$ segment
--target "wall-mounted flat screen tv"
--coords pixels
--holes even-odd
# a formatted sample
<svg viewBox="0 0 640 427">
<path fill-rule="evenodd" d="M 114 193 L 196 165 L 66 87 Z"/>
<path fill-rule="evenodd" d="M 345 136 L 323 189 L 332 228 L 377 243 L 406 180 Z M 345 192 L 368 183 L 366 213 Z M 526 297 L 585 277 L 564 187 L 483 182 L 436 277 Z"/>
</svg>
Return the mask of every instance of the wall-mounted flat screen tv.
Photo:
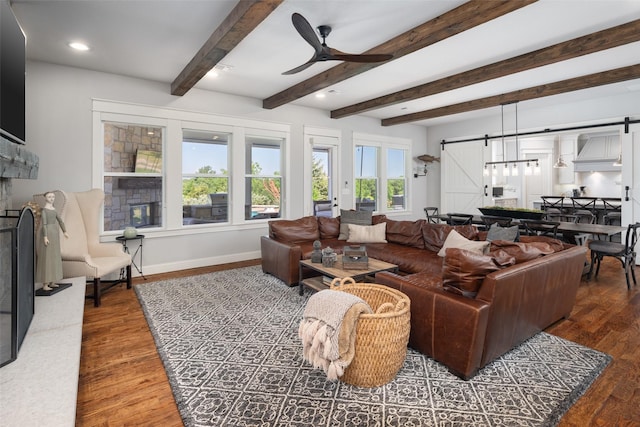
<svg viewBox="0 0 640 427">
<path fill-rule="evenodd" d="M 26 60 L 26 38 L 8 2 L 0 0 L 0 132 L 1 136 L 14 142 L 24 144 L 25 140 L 25 82 Z"/>
<path fill-rule="evenodd" d="M 503 187 L 493 187 L 493 197 L 502 197 L 503 195 Z"/>
</svg>

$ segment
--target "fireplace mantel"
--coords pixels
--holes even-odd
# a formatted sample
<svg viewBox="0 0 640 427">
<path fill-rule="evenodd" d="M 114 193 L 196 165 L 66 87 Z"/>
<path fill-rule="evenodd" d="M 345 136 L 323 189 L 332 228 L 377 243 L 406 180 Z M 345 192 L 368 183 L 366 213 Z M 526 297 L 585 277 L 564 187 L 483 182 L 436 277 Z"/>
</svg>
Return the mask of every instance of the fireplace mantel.
<svg viewBox="0 0 640 427">
<path fill-rule="evenodd" d="M 35 153 L 29 151 L 22 145 L 12 142 L 5 138 L 0 136 L 0 178 L 36 179 L 38 175 L 39 159 Z"/>
</svg>

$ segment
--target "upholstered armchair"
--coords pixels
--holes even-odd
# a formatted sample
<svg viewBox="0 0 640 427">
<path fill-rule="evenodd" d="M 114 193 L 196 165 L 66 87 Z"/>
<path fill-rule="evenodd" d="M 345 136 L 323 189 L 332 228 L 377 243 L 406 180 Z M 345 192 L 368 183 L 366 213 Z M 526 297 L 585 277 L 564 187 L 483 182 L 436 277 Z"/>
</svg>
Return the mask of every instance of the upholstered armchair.
<svg viewBox="0 0 640 427">
<path fill-rule="evenodd" d="M 99 224 L 102 206 L 104 202 L 104 192 L 98 188 L 83 192 L 69 193 L 59 190 L 54 191 L 56 196 L 54 206 L 65 224 L 69 237 L 60 239 L 62 262 L 64 277 L 86 276 L 87 282 L 93 284 L 93 294 L 86 297 L 94 299 L 94 304 L 97 308 L 101 303 L 101 293 L 116 285 L 126 283 L 129 290 L 131 286 L 131 256 L 124 251 L 120 243 L 101 243 L 99 237 Z M 44 206 L 44 195 L 37 195 L 33 197 L 40 206 Z M 104 279 L 108 275 L 115 277 L 108 280 Z"/>
</svg>

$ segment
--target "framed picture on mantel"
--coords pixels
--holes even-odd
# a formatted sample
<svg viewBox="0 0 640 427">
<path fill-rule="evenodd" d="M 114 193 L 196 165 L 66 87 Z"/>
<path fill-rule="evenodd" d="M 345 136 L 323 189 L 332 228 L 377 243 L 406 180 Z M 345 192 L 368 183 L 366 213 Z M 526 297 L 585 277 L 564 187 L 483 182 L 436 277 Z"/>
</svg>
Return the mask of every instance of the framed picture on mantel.
<svg viewBox="0 0 640 427">
<path fill-rule="evenodd" d="M 160 152 L 153 151 L 147 150 L 137 150 L 136 157 L 135 169 L 135 173 L 162 173 L 162 156 Z"/>
</svg>

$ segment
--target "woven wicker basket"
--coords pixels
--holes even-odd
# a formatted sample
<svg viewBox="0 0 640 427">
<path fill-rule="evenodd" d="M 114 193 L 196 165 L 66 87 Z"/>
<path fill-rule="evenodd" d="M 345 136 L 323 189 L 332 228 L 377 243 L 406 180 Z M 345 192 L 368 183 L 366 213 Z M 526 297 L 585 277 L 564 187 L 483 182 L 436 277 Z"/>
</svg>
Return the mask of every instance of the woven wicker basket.
<svg viewBox="0 0 640 427">
<path fill-rule="evenodd" d="M 367 302 L 375 313 L 371 314 L 362 314 L 359 318 L 356 329 L 355 352 L 352 362 L 346 369 L 340 380 L 346 383 L 361 387 L 377 387 L 385 384 L 394 379 L 404 362 L 406 355 L 410 329 L 410 299 L 401 292 L 383 285 L 375 284 L 356 283 L 351 277 L 341 279 L 334 279 L 331 284 L 331 289 L 344 291 L 357 296 Z"/>
</svg>

